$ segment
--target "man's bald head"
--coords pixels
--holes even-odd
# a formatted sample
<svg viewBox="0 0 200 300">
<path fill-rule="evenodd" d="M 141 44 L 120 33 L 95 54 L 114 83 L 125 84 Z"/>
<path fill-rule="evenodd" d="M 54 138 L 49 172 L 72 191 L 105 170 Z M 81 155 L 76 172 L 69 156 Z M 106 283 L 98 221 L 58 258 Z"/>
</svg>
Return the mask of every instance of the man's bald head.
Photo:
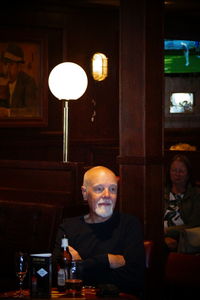
<svg viewBox="0 0 200 300">
<path fill-rule="evenodd" d="M 117 178 L 114 172 L 109 169 L 109 168 L 102 166 L 98 166 L 94 167 L 85 172 L 83 180 L 83 185 L 86 187 L 92 184 L 94 180 L 96 180 L 97 176 L 99 178 L 105 178 L 104 180 L 109 177 L 111 179 L 115 182 L 117 183 Z"/>
</svg>

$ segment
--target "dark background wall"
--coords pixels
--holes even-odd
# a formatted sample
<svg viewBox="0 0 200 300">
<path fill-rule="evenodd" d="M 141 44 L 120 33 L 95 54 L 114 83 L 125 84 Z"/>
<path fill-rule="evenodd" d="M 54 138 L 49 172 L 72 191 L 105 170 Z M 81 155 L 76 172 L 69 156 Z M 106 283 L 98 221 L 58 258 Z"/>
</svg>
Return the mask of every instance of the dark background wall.
<svg viewBox="0 0 200 300">
<path fill-rule="evenodd" d="M 1 125 L 0 132 L 1 139 L 0 158 L 8 160 L 45 160 L 58 161 L 62 160 L 62 134 L 63 102 L 59 101 L 50 93 L 47 82 L 49 73 L 55 65 L 66 60 L 77 63 L 84 68 L 88 76 L 89 84 L 86 92 L 80 99 L 69 104 L 69 161 L 82 161 L 89 165 L 104 163 L 116 170 L 116 156 L 118 152 L 118 49 L 119 30 L 118 25 L 119 14 L 118 9 L 112 8 L 79 7 L 71 5 L 65 5 L 61 2 L 43 1 L 39 3 L 30 1 L 26 6 L 3 8 L 0 13 L 0 28 L 8 34 L 16 33 L 15 40 L 25 30 L 29 36 L 40 35 L 47 45 L 44 58 L 46 65 L 46 70 L 43 86 L 45 93 L 45 118 L 46 124 L 38 127 L 37 123 L 27 126 L 18 122 L 11 124 Z M 105 81 L 99 82 L 94 81 L 91 74 L 91 57 L 96 52 L 103 52 L 108 58 L 108 76 Z M 94 110 L 96 114 L 93 123 L 91 120 Z"/>
<path fill-rule="evenodd" d="M 0 135 L 1 139 L 0 158 L 8 160 L 37 160 L 58 161 L 62 160 L 62 125 L 63 109 L 62 104 L 50 93 L 47 82 L 49 73 L 56 64 L 66 60 L 78 63 L 84 68 L 88 76 L 89 84 L 86 92 L 79 100 L 69 104 L 69 161 L 82 161 L 87 165 L 106 164 L 118 172 L 117 157 L 119 153 L 118 145 L 119 141 L 118 132 L 119 124 L 119 35 L 119 6 L 117 1 L 111 5 L 89 5 L 86 0 L 84 6 L 82 1 L 44 1 L 30 1 L 21 5 L 13 4 L 11 6 L 2 8 L 0 14 L 0 30 L 8 35 L 15 33 L 16 40 L 25 31 L 28 36 L 40 35 L 46 44 L 45 52 L 45 76 L 43 84 L 45 101 L 44 111 L 46 124 L 41 126 L 36 123 L 32 126 L 17 123 L 5 125 L 0 122 Z M 199 19 L 198 10 L 175 6 L 174 8 L 169 5 L 165 7 L 164 26 L 164 37 L 170 38 L 199 39 Z M 172 145 L 179 142 L 189 143 L 197 146 L 198 151 L 200 146 L 199 137 L 200 129 L 193 125 L 187 127 L 184 122 L 173 123 L 170 118 L 165 124 L 164 146 L 166 150 Z M 91 75 L 91 57 L 97 50 L 107 54 L 109 71 L 107 79 L 102 82 L 95 82 Z M 167 82 L 171 81 L 173 86 L 182 88 L 181 78 L 169 78 L 165 80 L 166 85 L 165 92 L 168 96 L 171 88 Z M 96 115 L 93 122 L 90 120 L 95 109 Z M 168 101 L 166 96 L 164 102 Z"/>
<path fill-rule="evenodd" d="M 161 53 L 158 53 L 159 63 L 156 59 L 156 54 L 162 42 L 160 34 L 161 30 L 160 1 L 154 1 L 153 7 L 149 1 L 142 0 L 134 7 L 132 0 L 123 1 L 125 14 L 120 28 L 119 5 L 89 5 L 89 1 L 42 0 L 17 3 L 2 8 L 0 12 L 0 32 L 11 36 L 15 35 L 16 40 L 25 33 L 31 37 L 39 35 L 45 44 L 45 53 L 43 61 L 45 74 L 43 78 L 44 102 L 44 113 L 43 124 L 36 123 L 28 126 L 19 121 L 7 125 L 0 120 L 0 153 L 1 175 L 4 179 L 1 184 L 1 198 L 9 201 L 14 200 L 26 201 L 30 199 L 35 202 L 42 198 L 42 202 L 60 203 L 67 206 L 66 211 L 71 204 L 76 209 L 77 199 L 80 199 L 80 190 L 73 190 L 80 186 L 80 178 L 83 170 L 90 165 L 103 164 L 110 167 L 118 173 L 118 163 L 121 164 L 120 201 L 120 209 L 136 214 L 142 219 L 145 229 L 145 238 L 152 238 L 157 241 L 161 242 L 162 226 L 162 164 L 167 163 L 171 156 L 172 152 L 163 150 L 178 142 L 186 142 L 196 145 L 199 151 L 199 128 L 165 127 L 164 116 L 165 99 L 162 95 Z M 69 161 L 74 162 L 83 162 L 79 171 L 79 165 L 67 166 L 59 163 L 62 159 L 62 148 L 63 138 L 62 133 L 63 103 L 58 101 L 49 91 L 47 82 L 49 73 L 54 66 L 61 62 L 66 60 L 78 63 L 84 68 L 88 76 L 89 84 L 86 92 L 80 99 L 69 104 Z M 186 9 L 179 11 L 179 9 L 172 10 L 165 7 L 164 26 L 163 37 L 176 38 L 199 38 L 199 17 Z M 102 82 L 95 82 L 91 75 L 91 57 L 97 50 L 107 55 L 109 70 L 107 79 Z M 119 77 L 119 35 L 121 28 L 123 37 L 123 54 L 126 64 L 121 61 L 121 65 L 123 72 L 123 81 Z M 123 84 L 124 91 L 120 106 L 124 108 L 120 111 L 122 123 L 119 119 L 119 107 L 120 84 Z M 198 150 L 192 158 L 198 172 L 199 155 Z M 135 44 L 139 41 L 140 48 L 134 58 Z M 135 82 L 135 90 L 127 86 L 127 82 Z M 121 135 L 121 153 L 119 158 L 119 130 Z M 136 19 L 133 19 L 127 5 L 128 2 Z M 131 60 L 130 66 L 126 57 L 127 49 Z M 95 109 L 96 114 L 94 122 L 90 121 Z M 131 27 L 126 22 L 128 14 Z M 164 135 L 164 143 L 162 143 L 162 126 Z M 131 36 L 131 43 L 128 35 L 127 30 Z M 163 85 L 167 88 L 164 77 Z M 161 103 L 163 107 L 163 116 L 161 110 Z"/>
</svg>

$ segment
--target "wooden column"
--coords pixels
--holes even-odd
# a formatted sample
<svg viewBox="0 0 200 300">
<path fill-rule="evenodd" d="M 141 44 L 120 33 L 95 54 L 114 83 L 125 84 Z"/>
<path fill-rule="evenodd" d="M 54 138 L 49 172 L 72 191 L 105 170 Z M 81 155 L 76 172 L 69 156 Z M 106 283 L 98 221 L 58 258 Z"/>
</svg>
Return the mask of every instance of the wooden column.
<svg viewBox="0 0 200 300">
<path fill-rule="evenodd" d="M 162 172 L 163 150 L 163 53 L 162 19 L 162 1 L 158 0 L 151 1 L 145 0 L 134 1 L 130 0 L 122 0 L 120 8 L 121 16 L 120 31 L 120 109 L 119 113 L 120 121 L 120 151 L 119 160 L 120 182 L 120 194 L 119 205 L 121 211 L 127 212 L 138 215 L 144 225 L 145 239 L 152 239 L 155 243 L 155 251 L 158 265 L 162 247 L 163 231 L 162 219 L 163 211 L 163 179 Z M 160 275 L 157 271 L 155 280 L 159 280 Z"/>
</svg>

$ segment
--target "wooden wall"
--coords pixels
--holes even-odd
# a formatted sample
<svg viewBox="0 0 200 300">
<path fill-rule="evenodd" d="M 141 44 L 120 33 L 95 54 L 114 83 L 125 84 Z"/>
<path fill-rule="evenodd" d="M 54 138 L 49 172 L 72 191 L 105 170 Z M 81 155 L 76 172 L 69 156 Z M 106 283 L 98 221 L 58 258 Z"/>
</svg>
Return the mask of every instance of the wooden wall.
<svg viewBox="0 0 200 300">
<path fill-rule="evenodd" d="M 163 208 L 162 193 L 162 162 L 163 152 L 162 101 L 163 82 L 162 73 L 162 4 L 159 0 L 151 2 L 143 0 L 136 3 L 130 0 L 121 0 L 121 21 L 120 26 L 121 30 L 120 51 L 120 142 L 120 156 L 119 158 L 121 183 L 120 188 L 120 209 L 138 216 L 141 220 L 143 224 L 145 238 L 153 240 L 154 244 L 154 259 L 156 256 L 155 268 L 150 280 L 150 284 L 153 294 L 148 290 L 147 295 L 147 299 L 160 299 L 159 290 L 155 285 L 161 286 L 162 272 L 161 268 L 162 266 L 160 255 L 162 251 L 162 212 Z M 156 62 L 152 68 L 152 62 Z"/>
<path fill-rule="evenodd" d="M 66 211 L 72 212 L 72 208 L 79 207 L 83 204 L 81 193 L 82 178 L 84 170 L 83 163 L 64 163 L 60 162 L 34 161 L 11 160 L 7 161 L 3 159 L 0 163 L 0 175 L 1 179 L 0 190 L 0 200 L 42 203 L 53 204 L 53 205 L 62 206 L 68 216 L 71 214 Z"/>
<path fill-rule="evenodd" d="M 31 0 L 23 3 L 9 4 L 1 8 L 0 15 L 0 35 L 5 37 L 7 41 L 18 41 L 19 37 L 28 36 L 31 40 L 32 36 L 40 37 L 45 45 L 45 52 L 40 65 L 45 75 L 42 79 L 43 100 L 43 124 L 34 121 L 30 123 L 20 119 L 12 120 L 0 118 L 0 211 L 0 230 L 3 242 L 10 250 L 7 254 L 9 258 L 14 257 L 14 251 L 23 247 L 28 251 L 33 251 L 33 245 L 41 248 L 34 249 L 34 251 L 51 250 L 55 232 L 60 218 L 84 213 L 88 209 L 82 202 L 81 188 L 83 171 L 90 165 L 103 164 L 118 172 L 117 160 L 118 150 L 118 111 L 119 107 L 118 84 L 118 56 L 119 30 L 118 25 L 119 13 L 116 7 L 88 7 L 76 6 L 77 1 Z M 62 163 L 63 129 L 63 103 L 57 100 L 50 92 L 48 88 L 48 75 L 54 66 L 66 60 L 77 63 L 84 68 L 88 76 L 88 87 L 85 93 L 80 99 L 69 104 L 69 163 Z M 108 76 L 105 81 L 95 83 L 91 75 L 91 57 L 96 52 L 103 52 L 108 58 Z M 0 289 L 12 289 L 15 282 L 12 259 L 8 268 L 1 260 Z M 2 244 L 0 248 L 1 257 L 6 260 L 4 255 L 5 249 Z M 43 240 L 43 246 L 38 240 L 43 234 L 49 238 Z M 16 218 L 15 213 L 22 214 L 18 216 L 20 220 L 15 227 Z M 42 227 L 42 231 L 35 223 L 36 218 Z M 93 123 L 92 118 L 94 110 L 96 114 Z M 52 229 L 48 222 L 55 223 Z M 27 236 L 25 246 L 22 241 Z M 49 246 L 47 240 L 51 237 Z M 42 220 L 49 220 L 44 224 Z M 26 217 L 27 211 L 30 218 Z M 11 284 L 11 276 L 14 280 Z M 34 240 L 30 241 L 32 235 Z"/>
<path fill-rule="evenodd" d="M 46 124 L 38 125 L 37 121 L 33 124 L 24 125 L 19 119 L 15 122 L 0 122 L 0 136 L 1 140 L 0 159 L 9 160 L 62 161 L 62 123 L 63 111 L 62 102 L 58 101 L 49 91 L 47 82 L 49 73 L 55 65 L 67 60 L 80 64 L 85 70 L 88 76 L 89 84 L 86 92 L 80 99 L 69 104 L 69 161 L 81 161 L 89 165 L 103 163 L 113 168 L 117 171 L 116 158 L 118 143 L 118 40 L 118 8 L 102 7 L 101 9 L 93 7 L 80 7 L 67 2 L 49 1 L 30 1 L 22 7 L 15 6 L 2 8 L 0 14 L 0 29 L 9 34 L 15 32 L 15 39 L 25 31 L 28 37 L 40 35 L 45 42 L 46 50 L 43 61 L 46 75 L 42 82 L 45 92 L 44 111 Z M 103 52 L 108 58 L 108 76 L 105 81 L 95 82 L 91 75 L 91 58 L 96 51 Z M 95 109 L 96 114 L 93 123 L 91 119 Z"/>
<path fill-rule="evenodd" d="M 162 169 L 164 161 L 164 149 L 177 142 L 188 142 L 199 145 L 199 128 L 169 128 L 164 129 L 162 106 L 164 107 L 162 95 L 162 34 L 161 5 L 159 0 L 152 3 L 146 0 L 135 3 L 131 0 L 124 1 L 122 29 L 119 25 L 119 8 L 114 6 L 103 6 L 99 7 L 75 5 L 76 1 L 65 1 L 28 1 L 22 6 L 17 4 L 0 9 L 0 32 L 7 32 L 7 41 L 15 32 L 15 39 L 25 31 L 31 37 L 39 34 L 45 43 L 46 49 L 43 61 L 45 73 L 42 84 L 44 89 L 44 121 L 42 125 L 38 123 L 26 125 L 19 120 L 11 124 L 0 121 L 0 138 L 1 190 L 1 199 L 8 200 L 24 195 L 22 200 L 26 201 L 26 184 L 21 189 L 14 184 L 19 183 L 18 173 L 25 180 L 24 174 L 28 173 L 33 184 L 41 185 L 43 189 L 51 187 L 45 194 L 39 189 L 40 199 L 33 186 L 27 187 L 32 194 L 28 200 L 54 201 L 58 199 L 61 204 L 67 202 L 67 206 L 78 202 L 81 196 L 75 189 L 80 187 L 80 182 L 75 180 L 74 173 L 69 169 L 60 165 L 62 161 L 62 127 L 63 105 L 50 92 L 47 84 L 48 74 L 55 65 L 66 60 L 76 62 L 84 68 L 88 76 L 89 82 L 87 91 L 80 99 L 69 104 L 69 161 L 80 163 L 85 167 L 90 165 L 103 164 L 111 168 L 118 173 L 118 162 L 122 178 L 120 189 L 121 196 L 120 209 L 128 212 L 135 213 L 143 220 L 145 229 L 145 237 L 152 238 L 156 241 L 157 247 L 161 247 L 162 231 Z M 186 22 L 182 17 L 177 19 L 169 13 L 165 15 L 164 36 L 180 37 L 182 33 L 189 38 L 191 33 L 199 34 L 197 18 L 191 20 L 189 27 L 185 26 Z M 97 50 L 107 55 L 109 70 L 107 79 L 102 82 L 95 82 L 91 75 L 91 57 Z M 119 33 L 123 28 L 123 42 L 119 51 Z M 121 86 L 119 90 L 119 57 L 123 58 L 120 62 L 120 82 Z M 48 175 L 49 181 L 45 183 L 43 174 Z M 57 174 L 55 183 L 52 173 Z M 91 119 L 95 110 L 94 123 Z M 152 278 L 156 286 L 158 282 Z M 77 197 L 73 198 L 76 193 Z"/>
<path fill-rule="evenodd" d="M 81 161 L 87 165 L 104 164 L 118 172 L 117 157 L 119 153 L 119 46 L 119 6 L 90 6 L 76 5 L 71 1 L 43 1 L 29 1 L 22 6 L 14 5 L 2 8 L 0 14 L 0 31 L 11 33 L 15 32 L 21 34 L 25 30 L 28 36 L 38 35 L 42 36 L 46 44 L 45 64 L 46 77 L 43 82 L 45 101 L 45 124 L 39 127 L 37 123 L 29 126 L 15 122 L 10 125 L 2 125 L 2 117 L 0 121 L 0 136 L 1 140 L 0 159 L 11 160 L 21 160 L 62 161 L 62 123 L 63 109 L 62 104 L 49 92 L 47 81 L 48 74 L 55 65 L 65 60 L 69 60 L 80 64 L 87 72 L 89 83 L 86 93 L 78 100 L 70 103 L 69 116 L 69 161 Z M 199 38 L 198 14 L 190 16 L 190 11 L 175 11 L 165 8 L 164 25 L 164 37 L 179 38 Z M 164 125 L 164 148 L 168 150 L 171 145 L 180 142 L 187 142 L 197 146 L 199 151 L 200 146 L 198 137 L 200 133 L 199 128 L 183 127 L 179 124 L 173 127 Z M 108 56 L 109 68 L 108 78 L 102 82 L 95 82 L 91 75 L 91 57 L 95 51 L 102 51 Z M 94 122 L 90 121 L 95 110 L 96 114 Z"/>
</svg>

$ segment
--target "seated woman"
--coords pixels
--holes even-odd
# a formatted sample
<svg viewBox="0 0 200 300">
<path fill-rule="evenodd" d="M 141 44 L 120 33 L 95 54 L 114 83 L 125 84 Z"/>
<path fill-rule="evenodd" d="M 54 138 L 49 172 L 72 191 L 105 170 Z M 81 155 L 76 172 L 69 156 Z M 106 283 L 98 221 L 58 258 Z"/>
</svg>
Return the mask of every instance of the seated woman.
<svg viewBox="0 0 200 300">
<path fill-rule="evenodd" d="M 183 155 L 179 154 L 174 156 L 170 164 L 166 179 L 165 196 L 164 194 L 165 206 L 164 221 L 165 243 L 169 251 L 176 251 L 177 249 L 179 237 L 180 232 L 183 228 L 190 227 L 200 226 L 200 193 L 194 183 L 192 179 L 192 170 L 191 165 L 187 157 Z"/>
</svg>

